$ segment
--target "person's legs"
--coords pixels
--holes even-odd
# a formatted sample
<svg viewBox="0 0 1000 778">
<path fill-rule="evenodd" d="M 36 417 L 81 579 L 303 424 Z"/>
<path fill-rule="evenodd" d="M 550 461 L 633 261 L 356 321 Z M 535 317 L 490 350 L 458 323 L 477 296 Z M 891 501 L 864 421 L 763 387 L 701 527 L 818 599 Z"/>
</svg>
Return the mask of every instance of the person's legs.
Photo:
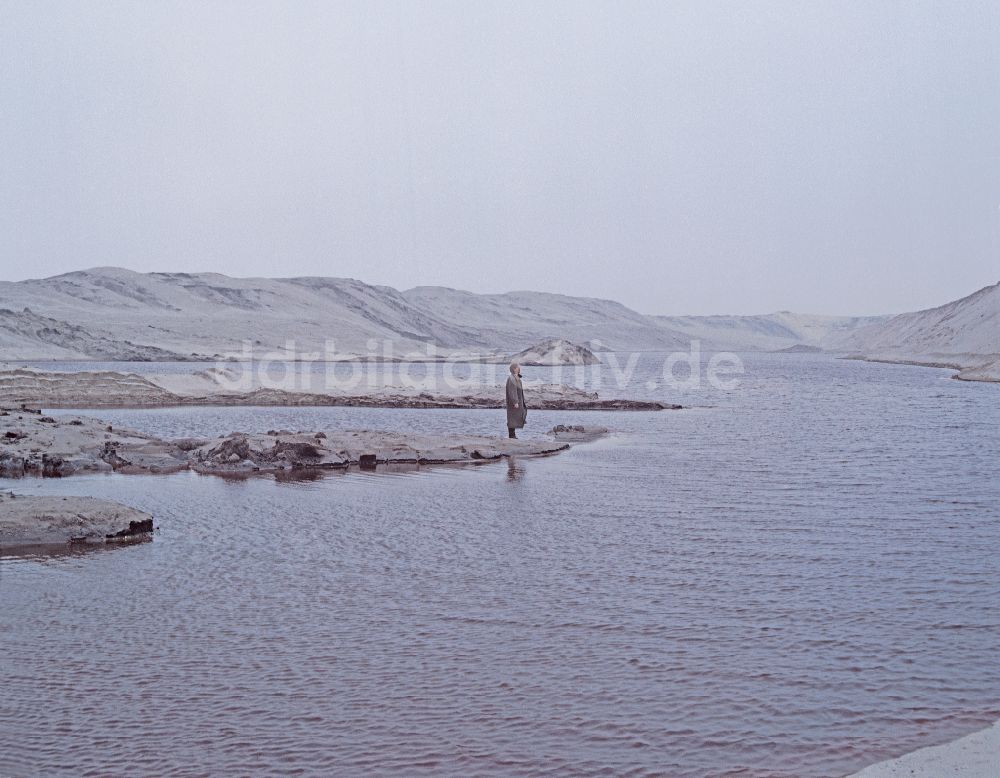
<svg viewBox="0 0 1000 778">
<path fill-rule="evenodd" d="M 516 437 L 515 428 L 511 427 L 508 427 L 509 437 L 509 438 L 516 439 Z"/>
</svg>

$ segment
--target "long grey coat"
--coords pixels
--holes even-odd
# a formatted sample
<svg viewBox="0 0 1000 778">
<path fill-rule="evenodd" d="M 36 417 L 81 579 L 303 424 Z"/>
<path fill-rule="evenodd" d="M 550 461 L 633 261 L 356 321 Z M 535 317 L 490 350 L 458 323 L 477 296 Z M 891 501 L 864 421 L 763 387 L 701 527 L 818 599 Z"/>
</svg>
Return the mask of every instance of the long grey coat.
<svg viewBox="0 0 1000 778">
<path fill-rule="evenodd" d="M 512 374 L 507 378 L 506 387 L 507 428 L 521 429 L 525 426 L 527 414 L 524 398 L 523 386 L 520 378 Z M 517 404 L 517 409 L 513 406 Z"/>
</svg>

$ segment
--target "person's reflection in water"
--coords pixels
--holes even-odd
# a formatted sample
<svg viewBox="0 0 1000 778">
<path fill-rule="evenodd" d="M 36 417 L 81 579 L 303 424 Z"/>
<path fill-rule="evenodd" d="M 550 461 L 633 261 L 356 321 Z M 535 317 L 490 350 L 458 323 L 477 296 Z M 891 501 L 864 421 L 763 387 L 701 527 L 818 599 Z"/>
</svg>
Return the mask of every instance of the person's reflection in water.
<svg viewBox="0 0 1000 778">
<path fill-rule="evenodd" d="M 526 470 L 518 465 L 515 457 L 512 456 L 507 458 L 507 481 L 519 481 L 524 475 Z"/>
</svg>

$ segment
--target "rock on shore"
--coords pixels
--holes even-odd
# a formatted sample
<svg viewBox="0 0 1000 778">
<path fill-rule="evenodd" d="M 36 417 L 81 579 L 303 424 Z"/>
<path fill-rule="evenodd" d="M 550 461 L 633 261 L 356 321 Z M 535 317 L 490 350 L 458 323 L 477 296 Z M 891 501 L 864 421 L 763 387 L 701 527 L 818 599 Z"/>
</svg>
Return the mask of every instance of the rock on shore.
<svg viewBox="0 0 1000 778">
<path fill-rule="evenodd" d="M 590 427 L 579 425 L 557 425 L 550 431 L 556 440 L 570 442 L 588 442 L 598 439 L 607 435 L 609 431 L 603 427 Z"/>
<path fill-rule="evenodd" d="M 425 465 L 430 464 L 464 464 L 488 461 L 511 456 L 540 456 L 568 449 L 568 443 L 558 440 L 533 441 L 481 436 L 426 436 L 370 431 L 326 432 L 313 433 L 273 431 L 263 435 L 232 434 L 223 438 L 204 442 L 190 452 L 191 467 L 198 472 L 220 474 L 306 470 L 341 469 L 353 466 L 368 469 L 387 464 Z"/>
<path fill-rule="evenodd" d="M 127 450 L 131 461 L 137 462 L 145 473 L 173 472 L 187 468 L 187 457 L 176 445 L 133 430 L 115 429 L 102 420 L 80 416 L 47 416 L 32 410 L 0 409 L 0 477 L 17 477 L 28 475 L 51 477 L 64 476 L 83 471 L 108 471 L 125 468 L 117 452 Z"/>
<path fill-rule="evenodd" d="M 49 417 L 36 412 L 0 410 L 0 476 L 15 477 L 30 475 L 57 477 L 80 472 L 113 471 L 125 474 L 159 474 L 191 469 L 201 473 L 222 474 L 274 473 L 283 471 L 345 469 L 354 466 L 365 469 L 387 464 L 472 464 L 513 456 L 541 456 L 568 449 L 568 441 L 581 442 L 605 435 L 605 428 L 556 427 L 548 438 L 529 440 L 467 435 L 418 435 L 366 430 L 289 431 L 276 429 L 263 434 L 232 433 L 223 437 L 162 440 L 131 430 L 113 428 L 101 420 L 82 416 Z"/>
<path fill-rule="evenodd" d="M 148 538 L 153 531 L 153 517 L 149 514 L 114 502 L 87 497 L 56 497 L 15 495 L 11 493 L 0 493 L 0 549 L 4 550 L 25 547 L 100 544 Z"/>
</svg>

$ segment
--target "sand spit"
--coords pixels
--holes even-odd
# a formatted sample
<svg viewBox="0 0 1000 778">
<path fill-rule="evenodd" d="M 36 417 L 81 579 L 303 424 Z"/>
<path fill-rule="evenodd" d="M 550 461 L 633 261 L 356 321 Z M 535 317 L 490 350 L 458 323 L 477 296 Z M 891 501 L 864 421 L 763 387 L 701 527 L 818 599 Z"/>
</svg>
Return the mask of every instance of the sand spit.
<svg viewBox="0 0 1000 778">
<path fill-rule="evenodd" d="M 990 727 L 947 744 L 921 749 L 903 756 L 870 766 L 854 774 L 848 778 L 942 778 L 946 776 L 954 776 L 964 778 L 995 778 L 1000 771 L 1000 721 Z"/>
<path fill-rule="evenodd" d="M 352 391 L 272 388 L 254 385 L 247 388 L 236 388 L 239 382 L 230 371 L 213 368 L 190 374 L 142 375 L 112 371 L 62 372 L 9 367 L 0 371 L 0 404 L 16 407 L 22 405 L 51 408 L 93 408 L 193 406 L 340 406 L 406 408 L 499 409 L 505 404 L 501 386 L 461 385 L 447 391 L 426 391 L 418 387 L 383 386 Z M 530 408 L 545 410 L 649 410 L 680 409 L 679 405 L 627 399 L 602 399 L 597 394 L 562 385 L 526 385 L 526 398 Z"/>
<path fill-rule="evenodd" d="M 974 382 L 1000 382 L 1000 357 L 987 363 L 973 367 L 969 367 L 962 370 L 954 376 L 955 379 Z"/>
<path fill-rule="evenodd" d="M 113 543 L 146 539 L 153 533 L 153 517 L 147 513 L 113 502 L 87 497 L 55 497 L 18 495 L 9 492 L 0 494 L 0 550 L 40 547 Z"/>
<path fill-rule="evenodd" d="M 164 441 L 132 430 L 115 429 L 101 420 L 82 416 L 46 416 L 34 410 L 0 410 L 0 477 L 28 476 L 57 477 L 78 473 L 110 471 L 128 474 L 164 474 L 190 469 L 200 473 L 226 475 L 343 469 L 354 466 L 367 470 L 383 465 L 475 464 L 513 456 L 542 456 L 568 449 L 569 441 L 582 442 L 603 436 L 608 430 L 589 427 L 556 427 L 546 440 L 526 440 L 484 436 L 402 434 L 378 431 L 309 431 L 272 430 L 262 434 L 233 433 L 217 438 L 188 438 Z"/>
<path fill-rule="evenodd" d="M 915 356 L 851 354 L 842 358 L 850 360 L 866 361 L 876 363 L 902 365 L 946 369 L 957 371 L 952 377 L 953 379 L 970 382 L 1000 383 L 1000 358 L 996 355 L 929 355 Z"/>
</svg>

